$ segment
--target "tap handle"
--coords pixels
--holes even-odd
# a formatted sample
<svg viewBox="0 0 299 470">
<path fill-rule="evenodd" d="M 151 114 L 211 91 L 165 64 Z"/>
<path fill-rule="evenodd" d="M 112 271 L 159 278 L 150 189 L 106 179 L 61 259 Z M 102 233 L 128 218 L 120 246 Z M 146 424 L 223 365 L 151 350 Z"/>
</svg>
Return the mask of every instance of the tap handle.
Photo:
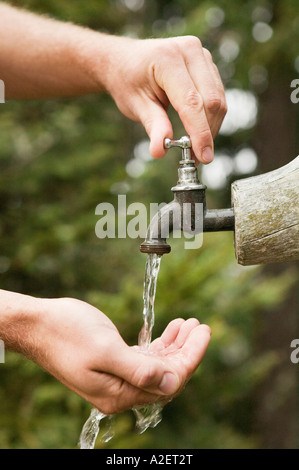
<svg viewBox="0 0 299 470">
<path fill-rule="evenodd" d="M 186 148 L 191 148 L 191 140 L 189 136 L 184 136 L 177 140 L 173 140 L 168 138 L 165 138 L 164 143 L 165 148 L 177 147 Z"/>
<path fill-rule="evenodd" d="M 182 148 L 182 159 L 187 162 L 192 161 L 191 154 L 191 146 L 192 148 L 191 140 L 189 136 L 184 136 L 177 140 L 174 140 L 167 138 L 164 141 L 164 147 L 168 149 L 174 147 L 178 147 Z"/>
</svg>

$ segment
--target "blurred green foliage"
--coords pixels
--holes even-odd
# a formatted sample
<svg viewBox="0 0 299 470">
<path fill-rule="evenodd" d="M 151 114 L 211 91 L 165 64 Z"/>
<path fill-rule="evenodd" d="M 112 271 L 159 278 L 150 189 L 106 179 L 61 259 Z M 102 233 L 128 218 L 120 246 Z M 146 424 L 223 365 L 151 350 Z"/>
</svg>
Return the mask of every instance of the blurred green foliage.
<svg viewBox="0 0 299 470">
<path fill-rule="evenodd" d="M 101 202 L 110 202 L 117 207 L 117 194 L 126 188 L 127 202 L 167 202 L 172 199 L 170 188 L 176 182 L 178 157 L 169 154 L 164 160 L 146 162 L 144 172 L 136 179 L 126 173 L 126 164 L 132 157 L 134 146 L 147 136 L 142 128 L 123 117 L 109 97 L 92 95 L 78 98 L 23 102 L 6 102 L 0 109 L 0 274 L 1 288 L 41 297 L 76 297 L 91 303 L 103 311 L 113 320 L 128 343 L 135 345 L 142 322 L 142 296 L 145 256 L 139 253 L 139 239 L 99 239 L 95 236 L 96 206 Z M 156 296 L 154 337 L 160 334 L 168 322 L 175 317 L 195 317 L 212 327 L 212 339 L 205 360 L 181 395 L 164 408 L 162 421 L 156 428 L 141 435 L 136 434 L 134 416 L 131 411 L 115 416 L 115 437 L 107 444 L 97 441 L 97 448 L 259 448 L 260 438 L 253 430 L 254 411 L 253 398 L 255 389 L 282 359 L 276 351 L 257 352 L 255 342 L 260 317 L 283 302 L 294 282 L 295 274 L 292 267 L 278 276 L 263 273 L 260 267 L 246 268 L 238 266 L 234 257 L 233 234 L 205 234 L 202 248 L 196 252 L 182 249 L 182 240 L 172 240 L 172 253 L 162 259 Z M 136 34 L 140 37 L 194 34 L 200 37 L 213 53 L 227 87 L 252 88 L 248 75 L 249 66 L 258 62 L 270 71 L 274 64 L 291 70 L 297 53 L 299 18 L 297 2 L 291 0 L 276 2 L 252 1 L 162 1 L 140 2 L 141 8 L 134 11 L 126 6 L 135 3 L 116 0 L 62 1 L 29 0 L 12 2 L 37 12 L 118 34 Z M 16 354 L 6 353 L 6 365 L 1 365 L 0 410 L 0 448 L 76 448 L 81 428 L 89 413 L 90 406 L 34 364 Z M 252 38 L 253 14 L 270 15 L 273 5 L 277 8 L 269 20 L 275 32 L 272 40 L 260 44 Z M 233 63 L 225 63 L 219 55 L 219 43 L 226 33 L 238 38 L 240 52 Z M 250 140 L 252 128 L 227 136 L 220 136 L 215 140 L 218 147 L 235 148 Z M 224 206 L 229 200 L 229 187 L 208 194 L 210 205 Z M 170 110 L 176 136 L 183 132 L 176 115 Z M 214 24 L 206 20 L 214 7 Z"/>
</svg>

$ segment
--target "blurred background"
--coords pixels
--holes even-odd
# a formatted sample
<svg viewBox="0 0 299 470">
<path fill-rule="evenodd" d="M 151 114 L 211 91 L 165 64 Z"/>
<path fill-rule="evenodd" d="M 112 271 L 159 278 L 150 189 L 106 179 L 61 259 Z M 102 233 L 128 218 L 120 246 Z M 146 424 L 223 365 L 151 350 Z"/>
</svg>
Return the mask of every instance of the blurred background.
<svg viewBox="0 0 299 470">
<path fill-rule="evenodd" d="M 0 106 L 0 288 L 42 297 L 76 297 L 94 305 L 111 317 L 129 345 L 135 344 L 142 324 L 142 298 L 145 256 L 139 252 L 140 239 L 98 239 L 95 234 L 95 207 L 101 202 L 110 202 L 117 208 L 117 194 L 125 194 L 128 202 L 169 202 L 172 198 L 171 187 L 177 182 L 177 168 L 180 155 L 173 149 L 163 160 L 153 160 L 149 154 L 149 143 L 143 127 L 123 117 L 109 96 L 92 95 L 84 97 L 41 101 L 19 102 L 8 101 Z M 155 307 L 156 319 L 153 336 L 157 337 L 172 318 L 195 316 L 212 327 L 212 339 L 204 361 L 182 394 L 164 408 L 162 423 L 140 435 L 136 434 L 134 413 L 130 411 L 114 416 L 115 437 L 107 443 L 97 440 L 96 448 L 162 449 L 283 448 L 298 448 L 298 366 L 290 361 L 290 342 L 298 336 L 296 302 L 297 266 L 293 263 L 241 268 L 235 261 L 232 233 L 204 234 L 203 247 L 199 250 L 183 250 L 182 240 L 171 240 L 172 254 L 163 257 L 158 281 Z M 9 3 L 105 32 L 142 38 L 163 37 L 191 34 L 199 37 L 212 54 L 225 86 L 229 110 L 215 144 L 215 161 L 202 169 L 201 179 L 208 187 L 208 207 L 228 207 L 230 203 L 230 185 L 233 180 L 268 171 L 286 164 L 298 155 L 299 105 L 291 102 L 291 82 L 299 75 L 299 12 L 297 0 L 256 1 L 144 0 L 28 0 Z M 33 363 L 14 353 L 6 352 L 6 362 L 0 366 L 0 448 L 76 448 L 81 429 L 90 412 L 90 405 L 63 386 Z M 175 113 L 169 109 L 175 137 L 186 134 Z M 104 421 L 100 435 L 106 430 Z"/>
</svg>

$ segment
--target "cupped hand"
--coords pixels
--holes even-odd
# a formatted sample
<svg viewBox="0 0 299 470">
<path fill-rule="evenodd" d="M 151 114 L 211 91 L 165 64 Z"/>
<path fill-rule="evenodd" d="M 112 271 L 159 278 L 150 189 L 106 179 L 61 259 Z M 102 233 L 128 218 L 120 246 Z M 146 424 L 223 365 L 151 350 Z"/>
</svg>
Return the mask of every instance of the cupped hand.
<svg viewBox="0 0 299 470">
<path fill-rule="evenodd" d="M 33 359 L 69 388 L 85 399 L 105 414 L 112 414 L 156 401 L 167 402 L 181 391 L 204 357 L 210 338 L 210 328 L 206 325 L 200 325 L 197 319 L 177 319 L 170 322 L 161 336 L 152 342 L 149 352 L 142 351 L 139 346 L 128 346 L 123 340 L 114 324 L 99 310 L 84 302 L 73 299 L 42 299 L 40 305 L 40 318 L 34 334 L 36 349 L 31 355 Z"/>
</svg>

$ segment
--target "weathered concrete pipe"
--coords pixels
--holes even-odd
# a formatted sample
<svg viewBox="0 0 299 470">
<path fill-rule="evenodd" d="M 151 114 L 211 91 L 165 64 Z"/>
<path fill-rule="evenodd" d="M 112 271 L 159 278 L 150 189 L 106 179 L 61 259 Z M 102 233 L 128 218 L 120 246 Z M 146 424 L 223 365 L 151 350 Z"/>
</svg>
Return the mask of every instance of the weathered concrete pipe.
<svg viewBox="0 0 299 470">
<path fill-rule="evenodd" d="M 232 206 L 234 210 L 235 220 L 234 238 L 236 259 L 240 265 L 252 265 L 268 263 L 295 261 L 299 260 L 299 156 L 285 166 L 267 173 L 235 181 L 231 187 Z"/>
</svg>

